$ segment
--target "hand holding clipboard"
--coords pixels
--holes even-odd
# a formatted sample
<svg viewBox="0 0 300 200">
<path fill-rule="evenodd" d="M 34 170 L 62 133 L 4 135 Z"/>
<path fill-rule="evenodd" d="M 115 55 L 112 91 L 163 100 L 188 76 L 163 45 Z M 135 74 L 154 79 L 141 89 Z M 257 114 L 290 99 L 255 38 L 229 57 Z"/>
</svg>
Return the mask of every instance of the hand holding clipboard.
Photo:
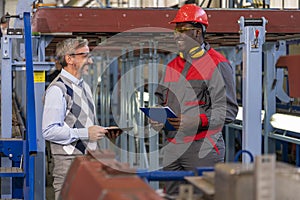
<svg viewBox="0 0 300 200">
<path fill-rule="evenodd" d="M 176 130 L 169 122 L 167 119 L 170 118 L 177 118 L 176 114 L 167 106 L 165 107 L 148 107 L 150 108 L 141 107 L 140 110 L 144 112 L 147 117 L 154 121 L 164 124 L 164 126 L 167 130 L 172 131 Z"/>
</svg>

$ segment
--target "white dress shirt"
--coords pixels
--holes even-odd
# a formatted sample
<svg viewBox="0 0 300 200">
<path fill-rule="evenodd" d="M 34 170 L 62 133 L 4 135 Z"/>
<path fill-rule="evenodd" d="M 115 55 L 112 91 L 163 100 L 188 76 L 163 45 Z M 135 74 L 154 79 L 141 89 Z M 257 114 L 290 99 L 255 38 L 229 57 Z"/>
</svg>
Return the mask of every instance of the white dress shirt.
<svg viewBox="0 0 300 200">
<path fill-rule="evenodd" d="M 66 114 L 66 100 L 61 89 L 56 86 L 52 86 L 47 89 L 45 96 L 42 125 L 42 133 L 45 140 L 63 145 L 67 145 L 79 139 L 88 140 L 88 128 L 72 128 L 67 125 L 64 121 Z M 83 80 L 79 80 L 75 77 L 66 71 L 67 70 L 62 69 L 61 74 L 65 77 L 72 81 L 76 85 L 80 84 Z"/>
</svg>

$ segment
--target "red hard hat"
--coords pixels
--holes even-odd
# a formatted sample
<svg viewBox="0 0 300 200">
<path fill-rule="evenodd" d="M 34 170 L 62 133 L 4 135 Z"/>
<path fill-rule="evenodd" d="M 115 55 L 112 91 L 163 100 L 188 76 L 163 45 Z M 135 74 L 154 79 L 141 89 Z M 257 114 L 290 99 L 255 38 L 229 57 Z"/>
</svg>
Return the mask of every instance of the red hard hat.
<svg viewBox="0 0 300 200">
<path fill-rule="evenodd" d="M 179 9 L 176 15 L 176 17 L 169 23 L 174 23 L 189 22 L 193 22 L 200 23 L 208 27 L 208 20 L 206 12 L 200 7 L 195 5 L 196 4 L 185 4 Z"/>
</svg>

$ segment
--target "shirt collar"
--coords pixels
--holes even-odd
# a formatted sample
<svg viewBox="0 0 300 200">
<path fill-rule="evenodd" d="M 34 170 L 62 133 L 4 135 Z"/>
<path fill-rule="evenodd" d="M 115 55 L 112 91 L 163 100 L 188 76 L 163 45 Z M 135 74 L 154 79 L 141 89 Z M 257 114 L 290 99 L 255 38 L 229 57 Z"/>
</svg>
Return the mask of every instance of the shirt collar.
<svg viewBox="0 0 300 200">
<path fill-rule="evenodd" d="M 203 42 L 202 47 L 207 51 L 211 48 L 209 43 L 205 42 Z"/>
<path fill-rule="evenodd" d="M 83 81 L 82 77 L 80 80 L 78 79 L 74 76 L 65 70 L 63 68 L 61 71 L 61 75 L 67 78 L 72 82 L 77 85 L 81 85 Z"/>
</svg>

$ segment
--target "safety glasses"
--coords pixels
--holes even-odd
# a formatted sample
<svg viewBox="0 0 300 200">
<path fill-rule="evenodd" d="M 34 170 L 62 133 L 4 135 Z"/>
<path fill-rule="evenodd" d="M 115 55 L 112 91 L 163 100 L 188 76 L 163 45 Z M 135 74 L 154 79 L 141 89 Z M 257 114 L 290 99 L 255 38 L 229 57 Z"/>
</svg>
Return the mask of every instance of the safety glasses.
<svg viewBox="0 0 300 200">
<path fill-rule="evenodd" d="M 174 30 L 175 33 L 182 33 L 186 32 L 190 30 L 201 30 L 199 28 L 193 27 L 176 27 Z"/>
<path fill-rule="evenodd" d="M 89 53 L 91 52 L 81 52 L 83 53 L 78 53 L 68 54 L 71 56 L 81 55 L 82 56 L 85 58 L 90 58 L 93 56 Z"/>
</svg>

